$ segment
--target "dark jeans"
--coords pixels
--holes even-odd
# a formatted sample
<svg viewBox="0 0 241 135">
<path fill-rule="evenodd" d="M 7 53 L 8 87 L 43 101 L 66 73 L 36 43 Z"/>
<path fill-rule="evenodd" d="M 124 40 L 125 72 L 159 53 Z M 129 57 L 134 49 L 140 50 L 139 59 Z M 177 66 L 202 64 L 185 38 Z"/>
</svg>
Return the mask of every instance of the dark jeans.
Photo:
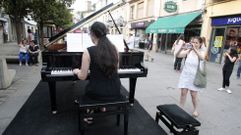
<svg viewBox="0 0 241 135">
<path fill-rule="evenodd" d="M 183 58 L 180 58 L 176 57 L 174 65 L 174 70 L 180 70 L 182 61 Z"/>
<path fill-rule="evenodd" d="M 230 77 L 232 73 L 232 71 L 227 70 L 223 69 L 223 82 L 222 87 L 225 88 L 225 86 L 229 87 L 230 83 Z"/>
<path fill-rule="evenodd" d="M 238 68 L 237 73 L 237 77 L 240 78 L 241 70 L 241 61 L 240 59 Z"/>
<path fill-rule="evenodd" d="M 30 54 L 30 63 L 33 64 L 37 64 L 38 62 L 38 54 Z"/>
</svg>

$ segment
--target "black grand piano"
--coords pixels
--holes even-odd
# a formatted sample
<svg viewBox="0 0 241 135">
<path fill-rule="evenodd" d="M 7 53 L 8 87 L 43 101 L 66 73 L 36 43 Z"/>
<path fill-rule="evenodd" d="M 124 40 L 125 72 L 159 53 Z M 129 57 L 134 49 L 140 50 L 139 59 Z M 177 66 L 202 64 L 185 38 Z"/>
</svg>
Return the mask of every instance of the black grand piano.
<svg viewBox="0 0 241 135">
<path fill-rule="evenodd" d="M 65 30 L 50 38 L 48 43 L 45 45 L 46 49 L 42 51 L 42 59 L 43 63 L 41 71 L 41 75 L 42 81 L 48 82 L 50 97 L 52 114 L 57 114 L 56 93 L 56 81 L 74 81 L 78 80 L 76 76 L 72 73 L 72 69 L 81 67 L 82 53 L 84 52 L 68 52 L 62 49 L 66 47 L 66 44 L 60 44 L 56 42 L 64 37 L 69 32 L 71 32 L 78 28 L 82 27 L 83 25 L 88 23 L 90 20 L 108 12 L 110 16 L 110 12 L 126 3 L 121 2 L 120 3 L 114 4 L 112 3 L 97 11 L 85 18 L 71 27 Z M 126 52 L 120 52 L 120 60 L 118 73 L 120 78 L 129 78 L 129 100 L 130 104 L 134 104 L 134 97 L 135 93 L 136 81 L 138 77 L 146 77 L 148 69 L 143 66 L 143 61 L 144 53 L 139 51 L 129 50 L 129 49 L 125 42 Z"/>
</svg>

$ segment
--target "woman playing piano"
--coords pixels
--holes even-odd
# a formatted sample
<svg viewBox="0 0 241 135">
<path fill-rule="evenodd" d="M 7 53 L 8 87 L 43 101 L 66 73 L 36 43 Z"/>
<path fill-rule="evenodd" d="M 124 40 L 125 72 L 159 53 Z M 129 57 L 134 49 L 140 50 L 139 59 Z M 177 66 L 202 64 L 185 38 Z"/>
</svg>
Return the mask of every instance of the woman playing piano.
<svg viewBox="0 0 241 135">
<path fill-rule="evenodd" d="M 107 37 L 107 29 L 105 25 L 103 23 L 99 22 L 94 22 L 90 28 L 90 36 L 92 41 L 95 45 L 88 48 L 84 52 L 82 58 L 82 62 L 81 69 L 75 69 L 73 70 L 74 74 L 76 74 L 80 80 L 84 80 L 86 79 L 88 75 L 88 71 L 90 71 L 90 75 L 89 82 L 86 87 L 85 94 L 87 96 L 95 100 L 112 100 L 120 97 L 120 91 L 121 83 L 117 72 L 118 68 L 118 52 L 116 48 L 110 41 Z"/>
</svg>

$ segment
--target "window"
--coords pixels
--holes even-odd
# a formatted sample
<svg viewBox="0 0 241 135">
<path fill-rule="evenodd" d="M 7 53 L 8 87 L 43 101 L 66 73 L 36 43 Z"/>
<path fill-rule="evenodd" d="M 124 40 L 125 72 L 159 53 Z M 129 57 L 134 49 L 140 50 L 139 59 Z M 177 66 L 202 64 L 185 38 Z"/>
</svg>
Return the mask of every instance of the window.
<svg viewBox="0 0 241 135">
<path fill-rule="evenodd" d="M 137 18 L 143 18 L 144 16 L 143 17 L 144 11 L 144 2 L 140 3 L 137 5 Z"/>
<path fill-rule="evenodd" d="M 154 16 L 154 0 L 148 0 L 147 7 L 147 16 Z"/>
<path fill-rule="evenodd" d="M 134 6 L 131 6 L 130 11 L 130 19 L 134 19 Z"/>
</svg>

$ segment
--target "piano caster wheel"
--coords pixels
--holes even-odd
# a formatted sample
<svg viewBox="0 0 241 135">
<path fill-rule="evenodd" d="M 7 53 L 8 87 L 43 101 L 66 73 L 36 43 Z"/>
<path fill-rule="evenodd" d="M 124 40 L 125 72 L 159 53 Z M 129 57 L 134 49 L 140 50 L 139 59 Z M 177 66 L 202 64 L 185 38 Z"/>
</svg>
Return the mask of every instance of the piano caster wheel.
<svg viewBox="0 0 241 135">
<path fill-rule="evenodd" d="M 52 114 L 55 114 L 53 115 L 57 114 L 57 110 L 53 111 L 52 110 Z"/>
</svg>

